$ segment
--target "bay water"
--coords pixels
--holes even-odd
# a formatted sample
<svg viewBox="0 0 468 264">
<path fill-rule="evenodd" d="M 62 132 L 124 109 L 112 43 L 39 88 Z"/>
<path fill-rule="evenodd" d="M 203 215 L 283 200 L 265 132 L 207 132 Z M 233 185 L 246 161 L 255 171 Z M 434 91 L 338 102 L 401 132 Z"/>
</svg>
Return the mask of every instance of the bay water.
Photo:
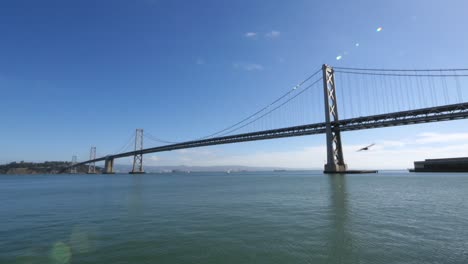
<svg viewBox="0 0 468 264">
<path fill-rule="evenodd" d="M 358 175 L 325 175 L 317 171 L 286 171 L 282 172 L 192 173 L 177 173 L 134 175 L 123 174 L 109 175 L 0 175 L 0 263 L 113 263 L 260 263 L 468 263 L 468 174 L 386 172 Z"/>
</svg>

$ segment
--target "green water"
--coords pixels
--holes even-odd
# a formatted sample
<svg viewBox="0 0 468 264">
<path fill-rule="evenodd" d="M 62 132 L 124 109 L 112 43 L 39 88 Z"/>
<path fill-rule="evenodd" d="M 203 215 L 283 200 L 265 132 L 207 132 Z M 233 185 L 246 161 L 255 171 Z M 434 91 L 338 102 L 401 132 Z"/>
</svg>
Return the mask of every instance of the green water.
<svg viewBox="0 0 468 264">
<path fill-rule="evenodd" d="M 0 263 L 205 263 L 445 263 L 468 263 L 468 174 L 414 174 L 389 172 L 370 175 L 327 176 L 317 172 L 263 172 L 259 173 L 210 173 L 131 175 L 78 175 L 56 176 L 52 175 L 0 176 Z"/>
</svg>

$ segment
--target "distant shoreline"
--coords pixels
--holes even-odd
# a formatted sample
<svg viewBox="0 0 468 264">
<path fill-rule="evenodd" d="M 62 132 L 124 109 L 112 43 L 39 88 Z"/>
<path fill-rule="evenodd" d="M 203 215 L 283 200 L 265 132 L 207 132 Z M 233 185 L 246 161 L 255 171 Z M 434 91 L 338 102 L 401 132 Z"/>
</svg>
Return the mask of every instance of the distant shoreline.
<svg viewBox="0 0 468 264">
<path fill-rule="evenodd" d="M 61 174 L 66 171 L 69 166 L 71 166 L 71 162 L 55 161 L 48 161 L 39 163 L 31 162 L 27 162 L 22 161 L 18 162 L 13 162 L 6 164 L 0 166 L 0 174 L 5 175 L 23 175 L 46 174 Z M 89 166 L 83 165 L 77 167 L 77 173 L 86 173 Z M 96 171 L 100 172 L 102 170 L 96 166 Z"/>
</svg>

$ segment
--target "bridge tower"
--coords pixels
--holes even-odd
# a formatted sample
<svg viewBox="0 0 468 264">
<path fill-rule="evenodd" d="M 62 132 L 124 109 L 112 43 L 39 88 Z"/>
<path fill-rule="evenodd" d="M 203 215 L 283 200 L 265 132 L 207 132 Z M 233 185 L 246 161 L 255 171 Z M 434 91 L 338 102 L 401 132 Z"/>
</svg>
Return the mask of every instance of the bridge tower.
<svg viewBox="0 0 468 264">
<path fill-rule="evenodd" d="M 96 173 L 95 166 L 95 162 L 91 162 L 89 165 L 88 170 L 88 174 L 94 174 Z M 90 151 L 90 155 L 89 159 L 92 160 L 96 159 L 96 147 L 91 147 Z"/>
<path fill-rule="evenodd" d="M 74 155 L 73 154 L 71 164 L 72 168 L 71 166 L 70 171 L 71 174 L 76 174 L 77 172 L 77 168 L 73 165 L 77 164 L 77 157 L 78 156 Z"/>
<path fill-rule="evenodd" d="M 136 154 L 134 155 L 133 168 L 130 174 L 141 174 L 145 173 L 143 169 L 143 153 L 141 152 L 137 152 L 143 150 L 143 129 L 136 129 L 135 140 L 135 150 Z"/>
<path fill-rule="evenodd" d="M 344 161 L 342 147 L 340 131 L 338 123 L 339 119 L 338 112 L 338 107 L 336 93 L 336 88 L 333 68 L 325 64 L 322 66 L 325 106 L 326 135 L 327 147 L 327 162 L 324 167 L 324 173 L 338 173 L 347 171 L 347 166 Z"/>
</svg>

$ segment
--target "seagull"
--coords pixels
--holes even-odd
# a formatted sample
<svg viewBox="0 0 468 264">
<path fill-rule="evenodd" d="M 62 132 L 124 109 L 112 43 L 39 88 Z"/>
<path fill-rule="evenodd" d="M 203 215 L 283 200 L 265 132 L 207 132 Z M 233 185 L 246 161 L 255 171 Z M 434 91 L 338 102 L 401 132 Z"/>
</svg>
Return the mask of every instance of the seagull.
<svg viewBox="0 0 468 264">
<path fill-rule="evenodd" d="M 376 144 L 373 143 L 369 145 L 358 150 L 357 151 L 357 152 L 364 151 L 370 150 L 368 149 Z"/>
</svg>

